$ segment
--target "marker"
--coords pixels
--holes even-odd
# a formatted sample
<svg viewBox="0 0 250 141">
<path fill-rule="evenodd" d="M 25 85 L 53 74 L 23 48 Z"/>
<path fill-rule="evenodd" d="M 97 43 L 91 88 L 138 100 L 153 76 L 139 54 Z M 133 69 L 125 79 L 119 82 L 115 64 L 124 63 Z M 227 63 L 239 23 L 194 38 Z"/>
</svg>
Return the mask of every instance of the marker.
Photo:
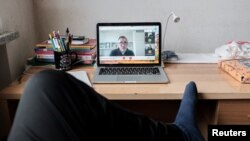
<svg viewBox="0 0 250 141">
<path fill-rule="evenodd" d="M 53 50 L 56 51 L 58 50 L 56 48 L 52 37 L 50 33 L 49 36 L 49 37 L 51 41 Z"/>
</svg>

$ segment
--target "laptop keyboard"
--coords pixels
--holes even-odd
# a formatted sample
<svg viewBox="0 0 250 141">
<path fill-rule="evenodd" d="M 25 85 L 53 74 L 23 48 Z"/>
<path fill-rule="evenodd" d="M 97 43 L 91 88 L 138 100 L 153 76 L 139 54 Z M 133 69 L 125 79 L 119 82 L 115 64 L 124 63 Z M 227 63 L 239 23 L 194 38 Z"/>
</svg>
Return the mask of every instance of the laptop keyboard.
<svg viewBox="0 0 250 141">
<path fill-rule="evenodd" d="M 131 67 L 127 68 L 126 66 L 126 68 L 122 67 L 123 68 L 115 67 L 109 67 L 105 68 L 101 68 L 99 72 L 99 75 L 160 75 L 160 72 L 158 68 L 157 68 L 149 67 L 151 68 L 145 67 Z"/>
</svg>

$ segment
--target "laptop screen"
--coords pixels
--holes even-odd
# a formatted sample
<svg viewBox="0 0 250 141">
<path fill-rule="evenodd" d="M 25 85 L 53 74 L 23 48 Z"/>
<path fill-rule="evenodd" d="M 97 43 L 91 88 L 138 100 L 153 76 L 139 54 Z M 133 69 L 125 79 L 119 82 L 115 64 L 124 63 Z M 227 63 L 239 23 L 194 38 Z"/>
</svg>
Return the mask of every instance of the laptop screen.
<svg viewBox="0 0 250 141">
<path fill-rule="evenodd" d="M 161 23 L 97 23 L 97 37 L 98 55 L 97 59 L 98 65 L 155 65 L 159 65 L 161 62 L 160 56 L 161 48 Z"/>
</svg>

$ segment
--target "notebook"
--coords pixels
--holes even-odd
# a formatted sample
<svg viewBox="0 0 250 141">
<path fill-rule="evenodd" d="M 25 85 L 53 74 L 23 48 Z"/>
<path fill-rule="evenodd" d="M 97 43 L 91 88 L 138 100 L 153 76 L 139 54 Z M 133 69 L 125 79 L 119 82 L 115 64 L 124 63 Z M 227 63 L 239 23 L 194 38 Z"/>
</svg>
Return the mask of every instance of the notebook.
<svg viewBox="0 0 250 141">
<path fill-rule="evenodd" d="M 92 85 L 88 77 L 88 75 L 86 71 L 68 71 L 66 72 L 72 75 L 79 80 L 85 83 L 91 87 L 92 87 Z"/>
<path fill-rule="evenodd" d="M 95 71 L 94 76 L 92 80 L 93 83 L 168 83 L 169 81 L 165 72 L 161 66 L 161 24 L 158 22 L 148 22 L 146 23 L 98 23 L 96 29 L 97 27 L 97 67 Z"/>
</svg>

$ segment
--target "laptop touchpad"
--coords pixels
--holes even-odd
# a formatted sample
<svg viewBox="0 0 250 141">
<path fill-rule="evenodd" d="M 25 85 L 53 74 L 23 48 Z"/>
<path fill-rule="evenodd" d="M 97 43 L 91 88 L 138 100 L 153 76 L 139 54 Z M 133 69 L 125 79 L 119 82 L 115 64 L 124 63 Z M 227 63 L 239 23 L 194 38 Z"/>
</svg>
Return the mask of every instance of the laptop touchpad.
<svg viewBox="0 0 250 141">
<path fill-rule="evenodd" d="M 135 75 L 118 75 L 117 80 L 120 81 L 140 81 L 141 80 L 141 76 Z"/>
</svg>

